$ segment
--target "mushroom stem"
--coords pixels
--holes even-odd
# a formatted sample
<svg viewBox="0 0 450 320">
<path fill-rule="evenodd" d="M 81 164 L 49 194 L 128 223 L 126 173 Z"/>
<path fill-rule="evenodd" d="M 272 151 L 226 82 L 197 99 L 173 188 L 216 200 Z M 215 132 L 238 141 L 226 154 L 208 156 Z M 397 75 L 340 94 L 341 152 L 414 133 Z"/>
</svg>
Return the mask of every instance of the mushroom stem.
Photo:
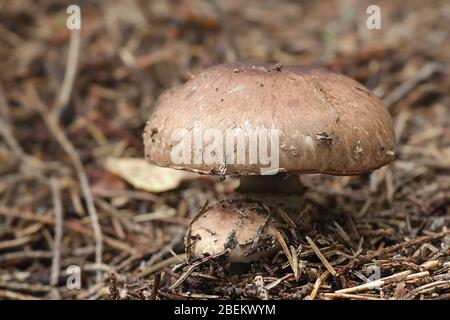
<svg viewBox="0 0 450 320">
<path fill-rule="evenodd" d="M 252 176 L 240 176 L 240 184 L 236 191 L 242 193 L 252 192 L 253 193 L 273 192 L 287 194 L 301 194 L 305 189 L 299 178 L 299 176 L 295 175 L 289 175 L 281 173 L 281 174 L 272 175 Z"/>
</svg>

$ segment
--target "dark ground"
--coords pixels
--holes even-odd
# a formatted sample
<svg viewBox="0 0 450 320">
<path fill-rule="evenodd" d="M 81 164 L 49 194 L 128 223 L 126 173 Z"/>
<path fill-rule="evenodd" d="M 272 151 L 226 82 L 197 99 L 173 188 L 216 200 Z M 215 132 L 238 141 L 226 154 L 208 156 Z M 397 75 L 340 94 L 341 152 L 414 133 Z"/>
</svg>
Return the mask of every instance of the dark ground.
<svg viewBox="0 0 450 320">
<path fill-rule="evenodd" d="M 0 1 L 0 203 L 0 299 L 82 299 L 264 298 L 286 299 L 450 299 L 450 68 L 450 3 L 446 1 L 222 1 L 218 10 L 208 1 L 79 1 L 82 13 L 81 45 L 77 50 L 77 32 L 71 33 L 65 26 L 67 3 L 60 1 Z M 112 174 L 103 163 L 108 158 L 143 158 L 141 135 L 153 101 L 163 90 L 189 79 L 189 75 L 211 65 L 237 59 L 258 62 L 280 62 L 284 64 L 317 64 L 345 74 L 363 83 L 381 98 L 393 116 L 398 140 L 396 162 L 370 175 L 353 177 L 304 176 L 306 209 L 300 213 L 295 232 L 299 238 L 285 237 L 291 252 L 282 251 L 272 260 L 252 265 L 245 275 L 231 275 L 222 265 L 218 257 L 185 264 L 183 237 L 189 220 L 206 203 L 232 195 L 232 178 L 221 182 L 216 178 L 200 177 L 183 182 L 179 188 L 152 194 L 153 185 L 143 187 L 123 179 L 127 172 Z M 381 5 L 383 30 L 370 31 L 364 27 L 368 3 Z M 80 265 L 82 282 L 79 291 L 66 287 L 69 265 Z M 380 288 L 340 290 L 361 285 L 379 269 L 382 279 Z M 77 72 L 70 75 L 79 50 Z M 66 59 L 70 52 L 75 59 Z"/>
</svg>

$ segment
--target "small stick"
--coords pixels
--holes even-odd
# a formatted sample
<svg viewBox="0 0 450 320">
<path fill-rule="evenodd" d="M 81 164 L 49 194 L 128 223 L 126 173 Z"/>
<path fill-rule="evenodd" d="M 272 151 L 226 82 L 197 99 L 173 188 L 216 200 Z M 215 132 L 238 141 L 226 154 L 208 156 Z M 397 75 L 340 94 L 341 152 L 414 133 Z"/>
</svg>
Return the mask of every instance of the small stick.
<svg viewBox="0 0 450 320">
<path fill-rule="evenodd" d="M 385 255 L 390 253 L 395 252 L 401 249 L 405 249 L 418 244 L 438 239 L 446 236 L 450 234 L 450 230 L 446 230 L 442 232 L 420 237 L 415 239 L 410 240 L 390 246 L 374 252 L 370 252 L 369 254 L 360 257 L 346 266 L 339 270 L 339 274 L 341 275 L 350 270 L 364 263 L 369 262 L 377 257 Z"/>
<path fill-rule="evenodd" d="M 404 298 L 407 299 L 414 298 L 416 295 L 426 293 L 426 292 L 431 291 L 438 287 L 445 289 L 450 288 L 450 280 L 439 280 L 441 281 L 437 281 L 426 284 L 415 289 L 408 293 Z"/>
<path fill-rule="evenodd" d="M 269 214 L 266 219 L 264 223 L 258 229 L 256 233 L 256 235 L 251 246 L 247 252 L 243 254 L 245 255 L 243 256 L 247 256 L 256 251 L 256 250 L 258 243 L 259 242 L 263 231 L 266 227 L 268 223 L 272 216 Z"/>
<path fill-rule="evenodd" d="M 115 273 L 113 272 L 112 272 L 108 275 L 109 289 L 110 299 L 113 300 L 120 300 L 120 294 L 117 281 L 117 277 Z"/>
<path fill-rule="evenodd" d="M 184 234 L 182 230 L 178 230 L 180 231 L 175 235 L 173 237 L 170 241 L 170 242 L 163 246 L 157 253 L 153 254 L 147 264 L 148 267 L 152 266 L 155 262 L 160 260 L 161 259 L 173 248 L 178 244 L 180 243 L 182 244 L 183 242 Z"/>
<path fill-rule="evenodd" d="M 0 119 L 2 119 L 3 117 L 4 122 L 9 125 L 11 121 L 10 120 L 11 117 L 10 112 L 9 106 L 5 95 L 3 87 L 0 81 Z"/>
<path fill-rule="evenodd" d="M 306 238 L 306 239 L 318 257 L 333 277 L 335 277 L 337 273 L 325 257 L 320 251 L 313 241 L 308 235 Z"/>
<path fill-rule="evenodd" d="M 45 293 L 50 292 L 53 288 L 50 286 L 37 283 L 16 282 L 14 282 L 6 280 L 7 281 L 0 281 L 0 288 L 10 290 L 18 291 L 23 292 L 23 291 L 33 293 Z"/>
<path fill-rule="evenodd" d="M 87 175 L 84 169 L 84 167 L 76 150 L 60 126 L 55 112 L 49 112 L 36 91 L 35 87 L 28 83 L 27 88 L 27 96 L 24 102 L 29 106 L 35 106 L 35 108 L 41 115 L 48 128 L 62 148 L 69 157 L 76 171 L 82 192 L 86 202 L 88 212 L 91 220 L 91 224 L 93 229 L 95 242 L 95 261 L 96 265 L 102 265 L 102 260 L 103 246 L 102 239 L 103 235 L 101 230 L 97 212 L 94 202 Z M 102 279 L 102 274 L 99 269 L 97 272 L 97 283 L 100 283 Z M 31 103 L 32 100 L 35 103 Z"/>
<path fill-rule="evenodd" d="M 6 253 L 0 255 L 0 265 L 4 264 L 5 263 L 9 263 L 12 261 L 16 261 L 28 259 L 50 259 L 52 256 L 51 252 L 45 251 L 16 251 L 12 252 Z"/>
<path fill-rule="evenodd" d="M 0 206 L 0 216 L 13 217 L 20 219 L 37 222 L 48 225 L 52 225 L 56 222 L 49 216 L 38 215 L 31 212 L 5 207 Z M 120 251 L 124 251 L 132 255 L 138 255 L 139 251 L 125 243 L 108 236 L 104 236 L 102 240 L 111 247 L 116 249 Z M 64 221 L 64 227 L 74 232 L 88 237 L 92 237 L 93 233 L 88 229 L 74 221 Z"/>
<path fill-rule="evenodd" d="M 285 254 L 294 273 L 295 274 L 296 265 L 294 263 L 293 258 L 289 249 L 281 233 L 277 230 L 276 229 L 276 233 L 277 239 L 279 242 Z"/>
<path fill-rule="evenodd" d="M 405 280 L 410 280 L 424 277 L 429 275 L 428 271 L 412 274 L 410 270 L 405 271 L 389 277 L 369 282 L 365 284 L 345 289 L 337 290 L 336 293 L 354 293 L 367 291 L 379 288 L 387 284 Z"/>
<path fill-rule="evenodd" d="M 309 296 L 308 297 L 309 300 L 314 300 L 316 297 L 322 283 L 327 279 L 330 274 L 331 273 L 327 270 L 323 273 L 317 278 L 312 290 Z"/>
<path fill-rule="evenodd" d="M 352 234 L 355 239 L 359 240 L 361 237 L 358 231 L 356 226 L 352 215 L 350 212 L 346 211 L 347 221 L 348 225 L 350 228 Z M 371 199 L 370 197 L 367 199 Z"/>
<path fill-rule="evenodd" d="M 12 151 L 15 156 L 19 159 L 23 159 L 25 155 L 24 151 L 18 142 L 15 138 L 13 134 L 9 124 L 1 118 L 0 119 L 0 136 L 1 136 Z"/>
<path fill-rule="evenodd" d="M 199 264 L 193 264 L 178 278 L 176 282 L 169 287 L 169 290 L 173 290 L 175 289 L 185 281 L 186 279 L 193 271 Z"/>
<path fill-rule="evenodd" d="M 425 271 L 416 273 L 413 274 L 411 270 L 408 270 L 374 281 L 354 287 L 337 290 L 336 293 L 352 293 L 366 291 L 373 289 L 378 288 L 384 285 L 396 282 L 405 280 L 406 281 L 424 277 L 429 276 L 429 272 Z M 426 270 L 430 270 L 440 265 L 440 262 L 437 260 L 432 260 L 424 263 L 419 266 Z"/>
<path fill-rule="evenodd" d="M 140 274 L 141 277 L 145 277 L 165 267 L 177 262 L 182 262 L 186 260 L 187 258 L 187 254 L 183 253 L 185 254 L 181 254 L 174 256 L 172 256 L 166 259 L 152 265 L 144 269 Z"/>
<path fill-rule="evenodd" d="M 298 256 L 295 248 L 291 245 L 289 247 L 291 252 L 294 269 L 293 268 L 295 280 L 298 281 L 299 279 L 299 271 L 298 260 Z"/>
<path fill-rule="evenodd" d="M 237 45 L 234 38 L 233 34 L 230 29 L 229 26 L 226 16 L 216 0 L 210 0 L 211 3 L 218 16 L 219 20 L 227 39 L 229 45 L 231 49 L 230 53 L 231 53 L 230 57 L 229 58 L 230 62 L 235 62 L 235 61 L 240 59 L 240 56 Z"/>
<path fill-rule="evenodd" d="M 204 258 L 194 263 L 184 272 L 176 282 L 169 287 L 169 290 L 173 290 L 175 289 L 184 282 L 189 275 L 194 271 L 194 269 L 207 261 L 217 258 L 229 252 L 227 251 L 229 250 L 225 250 L 221 252 Z"/>
<path fill-rule="evenodd" d="M 161 278 L 161 274 L 159 273 L 154 275 L 154 280 L 150 297 L 150 300 L 156 300 L 157 295 L 160 284 Z"/>
<path fill-rule="evenodd" d="M 22 294 L 20 293 L 14 292 L 7 290 L 0 290 L 0 298 L 4 299 L 17 300 L 39 300 L 39 298 L 29 295 Z"/>
<path fill-rule="evenodd" d="M 7 240 L 0 242 L 0 250 L 3 250 L 21 246 L 33 240 L 33 237 L 28 235 L 22 237 L 9 240 Z"/>
<path fill-rule="evenodd" d="M 440 70 L 442 66 L 435 62 L 431 62 L 426 64 L 410 79 L 397 87 L 386 96 L 382 99 L 387 108 L 390 108 L 404 97 L 418 85 L 422 81 L 427 79 Z"/>
<path fill-rule="evenodd" d="M 325 293 L 321 295 L 324 297 L 331 298 L 344 299 L 363 300 L 382 300 L 379 298 L 374 297 L 359 295 L 342 293 Z"/>
<path fill-rule="evenodd" d="M 56 102 L 55 112 L 59 116 L 61 116 L 63 110 L 67 105 L 69 101 L 71 94 L 77 70 L 78 58 L 80 49 L 81 35 L 80 30 L 71 30 L 70 40 L 66 68 L 62 85 L 60 93 Z"/>
<path fill-rule="evenodd" d="M 284 281 L 291 277 L 293 274 L 291 273 L 289 273 L 284 276 L 268 284 L 263 288 L 268 291 L 274 288 Z"/>
<path fill-rule="evenodd" d="M 350 237 L 349 236 L 341 226 L 335 221 L 334 224 L 336 228 L 337 232 L 340 236 L 348 245 L 354 249 L 355 249 L 355 244 L 352 242 Z"/>
<path fill-rule="evenodd" d="M 295 223 L 284 210 L 280 207 L 278 207 L 275 211 L 281 218 L 281 219 L 294 229 L 297 229 L 297 225 Z"/>
<path fill-rule="evenodd" d="M 61 198 L 61 193 L 56 178 L 51 178 L 50 183 L 52 194 L 54 209 L 55 219 L 54 230 L 53 255 L 52 262 L 50 280 L 50 284 L 53 286 L 57 286 L 60 272 L 61 250 L 61 244 L 63 233 L 63 208 Z"/>
</svg>

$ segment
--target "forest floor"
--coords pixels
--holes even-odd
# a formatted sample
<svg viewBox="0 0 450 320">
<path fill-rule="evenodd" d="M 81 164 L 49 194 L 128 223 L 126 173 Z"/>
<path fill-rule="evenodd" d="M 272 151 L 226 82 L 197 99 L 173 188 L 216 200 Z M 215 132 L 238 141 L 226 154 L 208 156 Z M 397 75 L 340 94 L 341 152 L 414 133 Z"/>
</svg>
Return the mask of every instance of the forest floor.
<svg viewBox="0 0 450 320">
<path fill-rule="evenodd" d="M 366 25 L 368 1 L 223 1 L 216 7 L 212 1 L 128 1 L 80 2 L 82 18 L 81 32 L 67 30 L 66 23 L 68 1 L 0 1 L 0 206 L 0 299 L 361 299 L 450 299 L 450 23 L 450 4 L 446 1 L 369 1 L 382 7 L 382 30 L 367 30 Z M 293 237 L 286 237 L 288 251 L 282 250 L 273 258 L 249 265 L 243 274 L 232 274 L 218 255 L 198 261 L 186 261 L 184 236 L 190 220 L 206 202 L 211 203 L 233 195 L 234 180 L 206 176 L 190 177 L 175 187 L 156 193 L 157 182 L 136 183 L 136 171 L 121 160 L 132 158 L 143 159 L 142 133 L 153 102 L 163 90 L 184 82 L 193 74 L 211 65 L 236 60 L 302 65 L 320 65 L 349 76 L 364 84 L 381 98 L 393 117 L 398 142 L 395 162 L 371 174 L 352 177 L 305 175 L 301 177 L 308 190 L 302 195 L 306 205 L 292 229 Z M 113 171 L 108 163 L 125 163 L 123 171 Z M 367 285 L 368 280 L 378 279 L 375 286 Z"/>
</svg>

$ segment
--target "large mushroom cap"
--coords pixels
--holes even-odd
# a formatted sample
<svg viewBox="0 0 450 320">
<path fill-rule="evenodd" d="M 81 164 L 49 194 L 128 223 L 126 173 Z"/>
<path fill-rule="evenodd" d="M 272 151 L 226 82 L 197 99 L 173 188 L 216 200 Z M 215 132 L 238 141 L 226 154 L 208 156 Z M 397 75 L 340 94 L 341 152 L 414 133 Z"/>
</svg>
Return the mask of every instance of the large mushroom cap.
<svg viewBox="0 0 450 320">
<path fill-rule="evenodd" d="M 214 129 L 222 135 L 225 149 L 226 134 L 231 129 L 253 130 L 258 128 L 269 129 L 271 136 L 276 129 L 278 133 L 279 171 L 294 173 L 325 173 L 339 175 L 359 174 L 372 171 L 394 160 L 394 132 L 391 117 L 378 98 L 359 83 L 345 76 L 327 71 L 323 69 L 273 65 L 225 64 L 208 68 L 184 84 L 162 94 L 156 103 L 146 127 L 144 135 L 145 151 L 148 161 L 156 165 L 211 174 L 260 175 L 267 163 L 250 163 L 247 153 L 245 163 L 237 163 L 238 154 L 234 147 L 234 162 L 227 164 L 224 173 L 224 162 L 194 161 L 196 151 L 201 156 L 212 150 L 207 148 L 214 139 L 210 137 L 200 142 L 201 150 L 190 149 L 191 162 L 173 161 L 173 149 L 181 140 L 173 139 L 181 137 L 173 132 L 188 134 L 193 147 L 195 130 L 203 133 L 208 129 Z M 269 142 L 267 149 L 271 155 Z"/>
</svg>

